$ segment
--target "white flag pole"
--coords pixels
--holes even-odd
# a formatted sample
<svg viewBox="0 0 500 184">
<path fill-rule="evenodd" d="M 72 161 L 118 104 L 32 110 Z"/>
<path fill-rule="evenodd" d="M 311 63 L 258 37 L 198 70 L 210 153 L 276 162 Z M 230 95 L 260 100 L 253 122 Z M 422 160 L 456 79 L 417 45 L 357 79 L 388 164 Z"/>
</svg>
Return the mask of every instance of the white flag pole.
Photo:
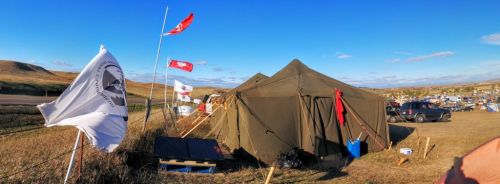
<svg viewBox="0 0 500 184">
<path fill-rule="evenodd" d="M 80 141 L 80 138 L 81 130 L 79 130 L 77 136 L 76 140 L 71 157 L 67 172 L 65 177 L 64 182 L 66 184 L 68 180 L 74 163 L 74 159 L 75 157 L 77 148 Z"/>
<path fill-rule="evenodd" d="M 167 58 L 167 65 L 165 73 L 165 82 L 164 97 L 165 98 L 164 101 L 164 109 L 168 108 L 167 107 L 167 92 L 168 76 L 168 72 L 170 60 L 170 58 Z"/>
<path fill-rule="evenodd" d="M 164 33 L 164 28 L 166 21 L 166 19 L 168 11 L 168 7 L 167 5 L 164 17 L 164 19 L 161 32 L 160 34 L 160 38 L 159 42 L 156 56 L 155 63 L 154 71 L 152 84 L 151 87 L 149 99 L 152 100 L 153 91 L 154 85 L 156 74 L 158 62 L 161 48 L 163 35 Z"/>
</svg>

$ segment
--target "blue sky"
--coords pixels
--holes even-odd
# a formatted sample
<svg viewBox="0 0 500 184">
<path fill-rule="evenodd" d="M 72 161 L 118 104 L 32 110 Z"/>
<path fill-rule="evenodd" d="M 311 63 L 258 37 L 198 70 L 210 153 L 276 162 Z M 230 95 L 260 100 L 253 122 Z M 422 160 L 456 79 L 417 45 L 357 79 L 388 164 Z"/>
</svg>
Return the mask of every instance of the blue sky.
<svg viewBox="0 0 500 184">
<path fill-rule="evenodd" d="M 80 71 L 97 52 L 101 43 L 119 60 L 127 78 L 150 83 L 165 6 L 169 6 L 166 29 L 171 29 L 192 11 L 196 16 L 191 26 L 181 34 L 165 37 L 160 59 L 159 78 L 163 80 L 167 57 L 194 62 L 196 69 L 191 73 L 170 69 L 168 76 L 196 86 L 212 86 L 233 87 L 259 72 L 271 76 L 296 57 L 310 67 L 329 76 L 353 85 L 363 87 L 388 87 L 460 83 L 500 78 L 500 1 L 317 1 L 228 1 L 224 0 L 142 1 L 137 0 L 119 1 L 106 1 L 90 0 L 82 1 L 2 0 L 0 4 L 0 58 L 32 63 L 54 70 Z"/>
</svg>

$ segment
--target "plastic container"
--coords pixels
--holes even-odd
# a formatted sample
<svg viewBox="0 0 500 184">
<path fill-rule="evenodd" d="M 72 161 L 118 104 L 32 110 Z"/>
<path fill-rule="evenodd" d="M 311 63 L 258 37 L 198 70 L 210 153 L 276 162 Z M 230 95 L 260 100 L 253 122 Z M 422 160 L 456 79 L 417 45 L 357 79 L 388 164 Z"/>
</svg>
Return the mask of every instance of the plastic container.
<svg viewBox="0 0 500 184">
<path fill-rule="evenodd" d="M 347 143 L 348 157 L 351 158 L 359 158 L 361 154 L 360 151 L 360 140 L 358 139 L 354 141 L 348 140 Z"/>
<path fill-rule="evenodd" d="M 412 149 L 408 148 L 401 148 L 400 151 L 401 154 L 407 155 L 411 155 L 412 153 Z"/>
<path fill-rule="evenodd" d="M 193 110 L 193 108 L 189 106 L 179 106 L 177 109 L 178 114 L 182 116 L 188 116 Z"/>
</svg>

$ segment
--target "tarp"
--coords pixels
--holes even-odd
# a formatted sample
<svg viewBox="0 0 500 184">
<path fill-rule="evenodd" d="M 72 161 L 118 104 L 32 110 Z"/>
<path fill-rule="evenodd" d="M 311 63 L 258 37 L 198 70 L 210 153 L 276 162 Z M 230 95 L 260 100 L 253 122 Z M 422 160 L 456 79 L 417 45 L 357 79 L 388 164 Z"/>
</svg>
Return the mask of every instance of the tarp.
<svg viewBox="0 0 500 184">
<path fill-rule="evenodd" d="M 499 112 L 499 105 L 495 103 L 488 103 L 487 106 L 487 111 L 490 112 Z"/>
<path fill-rule="evenodd" d="M 219 146 L 216 140 L 210 139 L 184 138 L 168 137 L 160 136 L 155 139 L 154 151 L 154 155 L 157 157 L 167 159 L 172 159 L 193 160 L 197 161 L 212 160 L 223 160 L 224 158 Z"/>
<path fill-rule="evenodd" d="M 226 95 L 226 102 L 227 108 L 223 111 L 216 113 L 212 119 L 213 125 L 220 125 L 220 131 L 216 132 L 217 138 L 233 150 L 241 148 L 263 162 L 272 163 L 279 155 L 292 149 L 297 148 L 314 155 L 320 156 L 340 153 L 348 138 L 357 137 L 362 130 L 361 125 L 375 137 L 369 138 L 365 132 L 360 140 L 367 142 L 369 151 L 380 150 L 387 146 L 389 140 L 387 124 L 385 118 L 384 98 L 371 92 L 348 85 L 317 72 L 307 67 L 298 60 L 293 60 L 290 64 L 271 77 L 254 82 L 252 78 Z M 334 89 L 339 89 L 344 93 L 345 105 L 353 111 L 345 113 L 346 126 L 339 126 L 336 119 L 334 103 Z M 375 139 L 382 145 L 374 144 Z"/>
</svg>

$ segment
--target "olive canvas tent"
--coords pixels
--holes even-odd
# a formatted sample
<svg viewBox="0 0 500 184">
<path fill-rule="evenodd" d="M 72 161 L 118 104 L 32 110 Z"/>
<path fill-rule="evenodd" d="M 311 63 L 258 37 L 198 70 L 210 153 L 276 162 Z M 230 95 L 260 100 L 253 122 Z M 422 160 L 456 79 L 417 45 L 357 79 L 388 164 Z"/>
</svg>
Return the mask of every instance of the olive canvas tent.
<svg viewBox="0 0 500 184">
<path fill-rule="evenodd" d="M 262 79 L 255 82 L 254 78 L 229 92 L 226 96 L 225 109 L 215 113 L 211 121 L 219 132 L 215 132 L 217 139 L 232 150 L 243 149 L 259 160 L 268 163 L 272 163 L 280 153 L 288 152 L 294 147 L 316 156 L 322 156 L 341 153 L 345 146 L 348 139 L 354 140 L 362 132 L 361 140 L 367 143 L 369 151 L 376 151 L 386 148 L 389 140 L 387 124 L 385 118 L 384 98 L 375 94 L 346 84 L 310 69 L 298 60 L 293 60 L 291 63 L 271 77 Z M 341 127 L 337 122 L 334 101 L 334 88 L 343 91 L 346 124 Z"/>
<path fill-rule="evenodd" d="M 254 86 L 255 85 L 269 78 L 269 77 L 261 73 L 257 73 L 249 79 L 235 88 L 228 92 L 229 94 L 233 94 L 238 91 L 243 91 L 241 90 L 247 89 Z"/>
</svg>

